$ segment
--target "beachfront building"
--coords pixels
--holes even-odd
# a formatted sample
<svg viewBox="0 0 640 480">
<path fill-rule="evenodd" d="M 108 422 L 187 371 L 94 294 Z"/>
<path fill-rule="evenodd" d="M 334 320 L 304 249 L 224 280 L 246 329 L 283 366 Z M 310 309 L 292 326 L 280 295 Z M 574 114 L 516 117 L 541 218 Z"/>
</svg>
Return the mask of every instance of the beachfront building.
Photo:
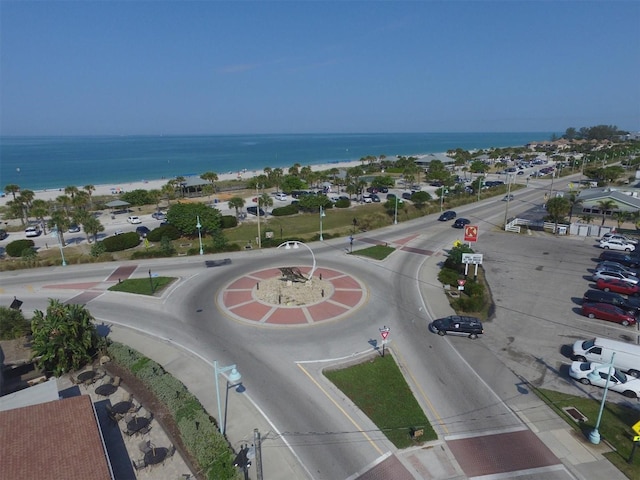
<svg viewBox="0 0 640 480">
<path fill-rule="evenodd" d="M 611 201 L 615 203 L 615 207 L 611 211 L 607 211 L 605 215 L 610 216 L 617 212 L 626 212 L 632 214 L 640 210 L 640 184 L 630 187 L 619 188 L 615 187 L 591 188 L 580 191 L 577 197 L 579 211 L 573 214 L 586 215 L 602 215 L 599 205 L 606 201 Z"/>
</svg>

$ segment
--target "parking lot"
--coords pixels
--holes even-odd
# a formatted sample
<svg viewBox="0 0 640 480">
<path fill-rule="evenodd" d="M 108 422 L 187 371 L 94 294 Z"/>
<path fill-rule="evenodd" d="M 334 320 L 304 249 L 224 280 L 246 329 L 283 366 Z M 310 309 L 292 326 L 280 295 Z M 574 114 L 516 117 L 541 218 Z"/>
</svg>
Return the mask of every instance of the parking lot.
<svg viewBox="0 0 640 480">
<path fill-rule="evenodd" d="M 488 231 L 481 235 L 473 250 L 484 254 L 484 266 L 496 306 L 495 318 L 487 323 L 483 341 L 516 373 L 534 385 L 574 394 L 593 394 L 600 399 L 603 389 L 577 383 L 569 378 L 568 369 L 571 362 L 570 347 L 576 340 L 599 336 L 624 341 L 638 343 L 640 333 L 637 325 L 625 327 L 615 323 L 586 317 L 581 314 L 582 295 L 592 286 L 591 273 L 602 250 L 596 247 L 596 240 L 590 237 L 558 236 L 537 232 L 532 235 L 522 234 L 510 234 L 499 231 Z M 624 402 L 638 405 L 637 401 L 613 394 L 609 401 Z"/>
</svg>

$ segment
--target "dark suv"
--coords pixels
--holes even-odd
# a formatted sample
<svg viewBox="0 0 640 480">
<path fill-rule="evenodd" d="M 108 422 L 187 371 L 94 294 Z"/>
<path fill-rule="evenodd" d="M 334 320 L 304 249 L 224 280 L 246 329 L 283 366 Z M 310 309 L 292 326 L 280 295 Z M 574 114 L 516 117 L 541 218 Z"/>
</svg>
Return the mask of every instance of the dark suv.
<svg viewBox="0 0 640 480">
<path fill-rule="evenodd" d="M 438 219 L 440 221 L 447 221 L 455 219 L 457 215 L 455 211 L 449 210 L 444 212 L 443 212 Z"/>
<path fill-rule="evenodd" d="M 623 252 L 607 250 L 601 253 L 599 257 L 599 261 L 612 261 L 617 262 L 628 267 L 635 268 L 640 266 L 640 257 Z"/>
<path fill-rule="evenodd" d="M 617 306 L 636 315 L 640 312 L 640 300 L 636 298 L 630 298 L 628 299 L 616 293 L 610 292 L 605 292 L 601 290 L 587 290 L 583 296 L 583 302 L 600 303 L 604 303 Z"/>
<path fill-rule="evenodd" d="M 483 334 L 483 327 L 481 321 L 474 317 L 453 315 L 451 316 L 434 320 L 429 326 L 429 330 L 442 336 L 448 333 L 458 333 L 467 335 L 470 339 L 476 339 L 479 334 Z"/>
</svg>

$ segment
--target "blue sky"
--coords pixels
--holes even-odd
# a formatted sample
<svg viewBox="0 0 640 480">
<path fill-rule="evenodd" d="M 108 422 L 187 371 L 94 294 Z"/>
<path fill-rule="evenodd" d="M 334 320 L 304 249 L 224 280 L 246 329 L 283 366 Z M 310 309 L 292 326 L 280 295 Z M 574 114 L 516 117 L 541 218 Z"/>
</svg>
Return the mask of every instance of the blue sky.
<svg viewBox="0 0 640 480">
<path fill-rule="evenodd" d="M 442 1 L 335 1 L 262 2 L 184 1 L 103 1 L 0 1 L 0 135 L 169 134 L 555 131 L 604 124 L 640 131 L 640 1 Z"/>
</svg>

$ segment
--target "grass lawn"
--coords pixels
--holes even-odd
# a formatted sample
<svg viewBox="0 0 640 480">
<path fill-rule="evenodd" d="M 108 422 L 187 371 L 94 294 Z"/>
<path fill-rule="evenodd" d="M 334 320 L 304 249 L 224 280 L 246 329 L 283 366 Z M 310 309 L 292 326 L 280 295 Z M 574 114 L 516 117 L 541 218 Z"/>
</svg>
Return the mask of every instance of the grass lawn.
<svg viewBox="0 0 640 480">
<path fill-rule="evenodd" d="M 326 371 L 325 375 L 353 401 L 377 426 L 397 448 L 405 448 L 438 438 L 411 391 L 391 354 L 384 357 L 376 357 L 354 366 L 338 370 Z M 422 429 L 425 433 L 418 439 L 412 439 L 411 434 L 414 429 Z"/>
<path fill-rule="evenodd" d="M 383 260 L 395 250 L 395 248 L 384 245 L 378 245 L 358 250 L 352 253 L 360 256 L 364 256 L 378 260 Z"/>
<path fill-rule="evenodd" d="M 605 455 L 611 462 L 630 479 L 640 479 L 640 451 L 635 453 L 632 464 L 628 463 L 633 446 L 632 438 L 637 434 L 630 427 L 640 420 L 640 411 L 620 405 L 607 402 L 603 414 L 599 429 L 601 437 L 601 443 L 605 441 L 614 447 L 615 451 Z M 598 393 L 597 399 L 584 398 L 544 389 L 535 389 L 537 394 L 577 431 L 582 433 L 587 441 L 588 436 L 595 426 L 601 402 L 603 390 Z M 585 422 L 578 424 L 566 413 L 561 409 L 565 407 L 573 407 L 588 418 Z M 608 391 L 607 400 L 612 396 L 621 396 L 617 392 Z"/>
<path fill-rule="evenodd" d="M 127 279 L 116 284 L 109 288 L 110 291 L 116 291 L 147 295 L 152 295 L 162 290 L 169 284 L 176 279 L 172 277 L 153 277 L 149 278 Z M 152 285 L 153 287 L 153 293 L 152 290 Z"/>
</svg>

